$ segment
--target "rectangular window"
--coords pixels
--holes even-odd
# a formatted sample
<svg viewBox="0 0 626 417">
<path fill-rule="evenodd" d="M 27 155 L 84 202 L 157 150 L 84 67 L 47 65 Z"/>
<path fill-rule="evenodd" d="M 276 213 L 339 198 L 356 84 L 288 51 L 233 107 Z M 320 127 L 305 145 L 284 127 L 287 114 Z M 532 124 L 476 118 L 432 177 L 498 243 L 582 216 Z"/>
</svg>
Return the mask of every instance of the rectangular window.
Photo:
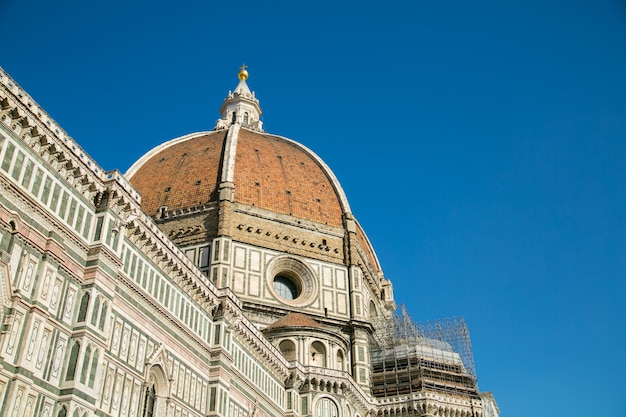
<svg viewBox="0 0 626 417">
<path fill-rule="evenodd" d="M 227 241 L 224 242 L 224 246 L 223 255 L 224 261 L 228 261 L 229 259 L 229 242 Z"/>
<path fill-rule="evenodd" d="M 23 164 L 24 159 L 24 155 L 22 152 L 18 151 L 15 163 L 12 172 L 12 176 L 15 180 L 19 180 L 19 176 L 20 176 Z"/>
<path fill-rule="evenodd" d="M 125 257 L 123 265 L 123 269 L 127 274 L 129 269 L 130 263 L 130 252 L 131 251 L 127 250 L 125 252 L 124 258 Z"/>
<path fill-rule="evenodd" d="M 64 219 L 65 217 L 66 210 L 69 194 L 68 196 L 67 192 L 63 191 L 61 199 L 61 201 L 59 209 L 59 213 L 60 217 Z"/>
<path fill-rule="evenodd" d="M 32 187 L 32 194 L 36 196 L 38 196 L 42 181 L 43 171 L 37 167 L 35 177 Z"/>
<path fill-rule="evenodd" d="M 209 260 L 210 248 L 208 245 L 207 247 L 201 248 L 200 251 L 200 265 L 198 265 L 202 268 L 208 267 L 209 265 Z"/>
<path fill-rule="evenodd" d="M 114 225 L 114 221 L 113 219 L 109 219 L 107 229 L 105 235 L 105 243 L 110 246 L 111 244 L 113 234 L 112 232 Z"/>
<path fill-rule="evenodd" d="M 83 234 L 83 237 L 88 238 L 89 234 L 90 227 L 92 219 L 92 215 L 89 213 L 87 213 L 85 222 L 82 234 Z"/>
<path fill-rule="evenodd" d="M 32 161 L 28 160 L 24 171 L 24 175 L 22 181 L 22 186 L 23 186 L 28 189 L 29 187 L 32 176 L 32 173 L 34 165 Z"/>
<path fill-rule="evenodd" d="M 359 379 L 361 383 L 365 383 L 366 382 L 366 378 L 365 369 L 361 368 L 360 370 L 359 368 Z"/>
<path fill-rule="evenodd" d="M 101 239 L 101 235 L 104 217 L 98 217 L 95 231 L 94 240 L 97 241 Z"/>
<path fill-rule="evenodd" d="M 154 275 L 154 271 L 151 270 L 150 273 L 148 286 L 148 290 L 154 297 L 155 293 L 153 291 Z"/>
<path fill-rule="evenodd" d="M 50 203 L 50 207 L 52 211 L 56 212 L 57 206 L 59 199 L 60 192 L 60 188 L 58 184 L 54 184 L 54 190 L 52 194 L 51 202 Z"/>
<path fill-rule="evenodd" d="M 360 362 L 364 362 L 365 360 L 365 354 L 364 347 L 360 346 L 358 348 L 358 359 Z"/>
<path fill-rule="evenodd" d="M 221 327 L 222 326 L 218 325 L 216 327 L 215 325 L 214 341 L 214 345 L 219 345 L 220 343 L 220 335 Z"/>
<path fill-rule="evenodd" d="M 211 387 L 210 389 L 209 408 L 210 411 L 215 411 L 216 395 L 216 389 L 215 387 Z"/>
<path fill-rule="evenodd" d="M 74 218 L 76 210 L 77 202 L 76 200 L 72 199 L 71 200 L 68 216 L 67 221 L 67 223 L 71 226 L 73 226 L 74 222 Z"/>
<path fill-rule="evenodd" d="M 218 261 L 219 259 L 220 241 L 216 241 L 215 243 L 214 254 L 214 261 Z"/>
<path fill-rule="evenodd" d="M 308 412 L 308 398 L 306 397 L 302 397 L 302 402 L 301 413 L 302 415 L 306 415 Z"/>
<path fill-rule="evenodd" d="M 166 307 L 175 314 L 177 315 L 176 308 L 175 310 L 174 305 L 176 302 L 176 296 L 179 294 L 175 291 L 177 290 L 172 289 L 172 295 L 168 294 L 169 296 L 169 301 L 168 301 L 166 296 L 165 303 L 165 307 Z M 166 285 L 165 288 L 169 289 L 169 285 Z"/>
<path fill-rule="evenodd" d="M 230 351 L 230 340 L 231 340 L 230 336 L 230 332 L 227 330 L 225 330 L 224 340 L 224 344 L 227 351 Z M 256 368 L 257 370 L 258 372 L 258 368 Z"/>
<path fill-rule="evenodd" d="M 45 180 L 41 200 L 43 204 L 47 204 L 52 186 L 52 181 L 50 177 L 46 177 Z"/>
<path fill-rule="evenodd" d="M 12 160 L 15 149 L 15 147 L 13 144 L 9 142 L 2 162 L 1 168 L 6 172 L 9 170 Z"/>
<path fill-rule="evenodd" d="M 9 246 L 10 237 L 8 234 L 2 233 L 2 231 L 0 228 L 0 250 L 7 252 L 9 251 L 8 245 Z M 0 137 L 1 139 L 1 135 Z"/>
<path fill-rule="evenodd" d="M 135 276 L 135 271 L 137 259 L 137 255 L 133 254 L 131 260 L 131 265 L 129 273 L 130 276 L 133 277 Z"/>
<path fill-rule="evenodd" d="M 140 258 L 138 261 L 138 265 L 136 275 L 132 277 L 131 278 L 135 281 L 139 281 L 140 278 L 143 271 L 144 264 L 142 260 Z"/>
<path fill-rule="evenodd" d="M 223 391 L 220 391 L 220 410 L 223 415 L 225 412 L 225 406 L 227 394 Z"/>
<path fill-rule="evenodd" d="M 79 206 L 79 207 L 76 224 L 75 229 L 76 231 L 80 232 L 83 224 L 84 212 L 84 208 L 81 206 Z"/>
<path fill-rule="evenodd" d="M 162 291 L 160 294 L 161 286 L 160 278 L 158 274 L 154 274 L 154 291 L 153 295 L 157 298 L 162 302 L 162 295 L 163 297 Z"/>
</svg>

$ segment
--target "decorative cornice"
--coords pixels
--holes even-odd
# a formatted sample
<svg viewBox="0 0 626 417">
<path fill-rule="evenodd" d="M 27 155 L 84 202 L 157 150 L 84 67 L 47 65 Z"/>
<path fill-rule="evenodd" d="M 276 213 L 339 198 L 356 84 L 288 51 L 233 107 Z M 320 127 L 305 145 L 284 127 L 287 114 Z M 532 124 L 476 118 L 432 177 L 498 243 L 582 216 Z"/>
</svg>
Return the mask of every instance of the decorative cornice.
<svg viewBox="0 0 626 417">
<path fill-rule="evenodd" d="M 341 248 L 328 246 L 322 242 L 315 242 L 307 240 L 302 237 L 294 236 L 279 229 L 273 230 L 266 230 L 255 226 L 239 223 L 236 228 L 241 231 L 245 231 L 248 233 L 253 233 L 268 238 L 273 238 L 281 241 L 285 244 L 296 246 L 298 245 L 307 247 L 315 250 L 315 248 L 321 252 L 327 252 L 331 251 L 336 254 L 340 253 Z"/>
<path fill-rule="evenodd" d="M 482 417 L 483 413 L 482 401 L 478 398 L 472 398 L 465 396 L 436 392 L 420 392 L 407 395 L 381 399 L 374 415 L 381 417 L 385 416 L 394 415 L 437 416 L 476 417 Z"/>
<path fill-rule="evenodd" d="M 377 409 L 377 401 L 362 389 L 347 372 L 343 371 L 313 367 L 300 367 L 298 378 L 302 380 L 300 386 L 300 392 L 303 393 L 310 391 L 327 392 L 341 394 L 350 399 L 357 408 L 370 414 L 375 413 Z"/>
</svg>

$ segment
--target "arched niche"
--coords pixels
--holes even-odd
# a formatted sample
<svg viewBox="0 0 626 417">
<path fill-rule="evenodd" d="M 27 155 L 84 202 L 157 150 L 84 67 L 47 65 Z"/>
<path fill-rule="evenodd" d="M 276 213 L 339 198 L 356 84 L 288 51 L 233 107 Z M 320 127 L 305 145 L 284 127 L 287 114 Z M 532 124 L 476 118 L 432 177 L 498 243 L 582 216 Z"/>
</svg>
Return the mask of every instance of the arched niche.
<svg viewBox="0 0 626 417">
<path fill-rule="evenodd" d="M 324 344 L 320 341 L 316 341 L 311 343 L 309 351 L 309 365 L 313 366 L 322 367 L 326 367 L 327 362 L 326 357 L 326 348 Z"/>
<path fill-rule="evenodd" d="M 336 368 L 339 370 L 345 370 L 345 357 L 343 352 L 341 349 L 337 349 L 336 354 Z"/>
<path fill-rule="evenodd" d="M 296 347 L 293 341 L 289 340 L 282 340 L 279 345 L 279 349 L 284 358 L 289 361 L 293 361 L 297 359 L 297 356 Z"/>
<path fill-rule="evenodd" d="M 321 397 L 317 402 L 314 409 L 314 417 L 340 417 L 337 405 L 334 401 L 327 397 Z"/>
<path fill-rule="evenodd" d="M 169 388 L 169 383 L 163 368 L 159 365 L 154 365 L 149 368 L 147 381 L 144 387 L 143 400 L 140 410 L 140 416 L 145 417 L 165 417 L 167 413 L 166 406 L 167 408 L 166 400 L 168 396 Z"/>
<path fill-rule="evenodd" d="M 369 306 L 369 318 L 372 319 L 377 318 L 378 315 L 377 312 L 375 304 L 372 299 L 371 301 L 370 299 Z"/>
</svg>

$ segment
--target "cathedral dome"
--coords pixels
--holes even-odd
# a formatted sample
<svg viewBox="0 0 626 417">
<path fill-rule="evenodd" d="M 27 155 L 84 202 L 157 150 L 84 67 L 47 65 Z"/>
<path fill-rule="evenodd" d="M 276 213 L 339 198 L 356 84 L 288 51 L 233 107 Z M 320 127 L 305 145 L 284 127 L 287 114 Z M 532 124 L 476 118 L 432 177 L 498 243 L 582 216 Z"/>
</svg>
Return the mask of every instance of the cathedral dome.
<svg viewBox="0 0 626 417">
<path fill-rule="evenodd" d="M 133 165 L 125 175 L 142 196 L 142 207 L 145 213 L 151 216 L 157 216 L 160 210 L 170 211 L 190 209 L 219 201 L 220 184 L 233 183 L 233 201 L 239 203 L 313 222 L 335 227 L 343 227 L 343 215 L 350 212 L 346 197 L 336 177 L 320 158 L 304 146 L 292 140 L 263 132 L 259 118 L 261 113 L 257 100 L 246 85 L 246 78 L 239 74 L 240 81 L 234 93 L 230 92 L 221 108 L 223 118 L 218 121 L 214 131 L 197 133 L 174 139 L 151 150 Z"/>
<path fill-rule="evenodd" d="M 232 181 L 234 188 L 234 201 L 330 226 L 341 227 L 343 214 L 349 210 L 343 191 L 333 174 L 319 158 L 304 146 L 285 138 L 242 128 L 237 134 L 236 143 L 229 143 L 229 129 L 193 134 L 172 140 L 150 151 L 128 170 L 127 177 L 142 196 L 142 208 L 148 215 L 156 216 L 160 207 L 167 207 L 167 211 L 186 209 L 217 201 L 219 185 L 223 180 Z M 233 178 L 227 178 L 228 170 Z"/>
<path fill-rule="evenodd" d="M 228 93 L 220 108 L 221 117 L 212 131 L 199 132 L 173 139 L 150 150 L 127 171 L 126 177 L 141 196 L 141 209 L 156 221 L 160 229 L 179 247 L 191 247 L 221 236 L 228 236 L 238 241 L 269 248 L 294 255 L 306 256 L 342 264 L 347 258 L 346 249 L 359 247 L 358 256 L 364 264 L 370 264 L 372 276 L 379 276 L 380 267 L 374 251 L 364 232 L 353 216 L 344 191 L 330 168 L 313 152 L 302 144 L 287 138 L 267 133 L 262 129 L 260 102 L 247 86 L 247 73 L 243 67 L 239 74 L 239 83 L 234 91 Z M 348 235 L 354 243 L 348 243 Z"/>
</svg>

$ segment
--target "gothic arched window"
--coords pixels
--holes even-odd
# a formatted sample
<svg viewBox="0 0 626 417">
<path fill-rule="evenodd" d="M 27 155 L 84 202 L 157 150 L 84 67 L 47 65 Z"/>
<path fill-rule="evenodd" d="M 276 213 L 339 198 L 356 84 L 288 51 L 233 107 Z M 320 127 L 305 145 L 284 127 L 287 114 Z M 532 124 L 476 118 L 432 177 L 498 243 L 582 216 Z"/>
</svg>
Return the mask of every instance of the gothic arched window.
<svg viewBox="0 0 626 417">
<path fill-rule="evenodd" d="M 100 320 L 98 326 L 99 329 L 102 330 L 104 329 L 105 322 L 107 313 L 107 303 L 105 302 L 104 301 L 101 307 L 100 318 Z"/>
<path fill-rule="evenodd" d="M 91 347 L 88 345 L 85 351 L 82 368 L 81 367 L 80 382 L 83 384 L 85 384 L 89 367 L 90 358 L 91 354 Z"/>
<path fill-rule="evenodd" d="M 70 355 L 67 369 L 66 378 L 67 381 L 71 381 L 74 380 L 77 363 L 78 359 L 78 355 L 80 350 L 80 345 L 77 341 L 73 346 Z"/>
<path fill-rule="evenodd" d="M 94 302 L 92 314 L 91 319 L 91 324 L 96 327 L 97 322 L 100 305 L 100 298 L 102 297 L 97 296 Z"/>
<path fill-rule="evenodd" d="M 146 388 L 145 395 L 144 408 L 143 417 L 154 417 L 155 413 L 156 397 L 156 392 L 154 383 L 152 385 Z"/>
<path fill-rule="evenodd" d="M 93 358 L 92 358 L 90 371 L 88 383 L 89 388 L 93 388 L 94 386 L 95 379 L 96 375 L 99 356 L 99 352 L 100 351 L 96 350 L 93 355 Z"/>
<path fill-rule="evenodd" d="M 90 297 L 89 293 L 85 292 L 81 299 L 81 301 L 77 322 L 80 322 L 78 323 L 85 321 L 87 313 Z"/>
</svg>

